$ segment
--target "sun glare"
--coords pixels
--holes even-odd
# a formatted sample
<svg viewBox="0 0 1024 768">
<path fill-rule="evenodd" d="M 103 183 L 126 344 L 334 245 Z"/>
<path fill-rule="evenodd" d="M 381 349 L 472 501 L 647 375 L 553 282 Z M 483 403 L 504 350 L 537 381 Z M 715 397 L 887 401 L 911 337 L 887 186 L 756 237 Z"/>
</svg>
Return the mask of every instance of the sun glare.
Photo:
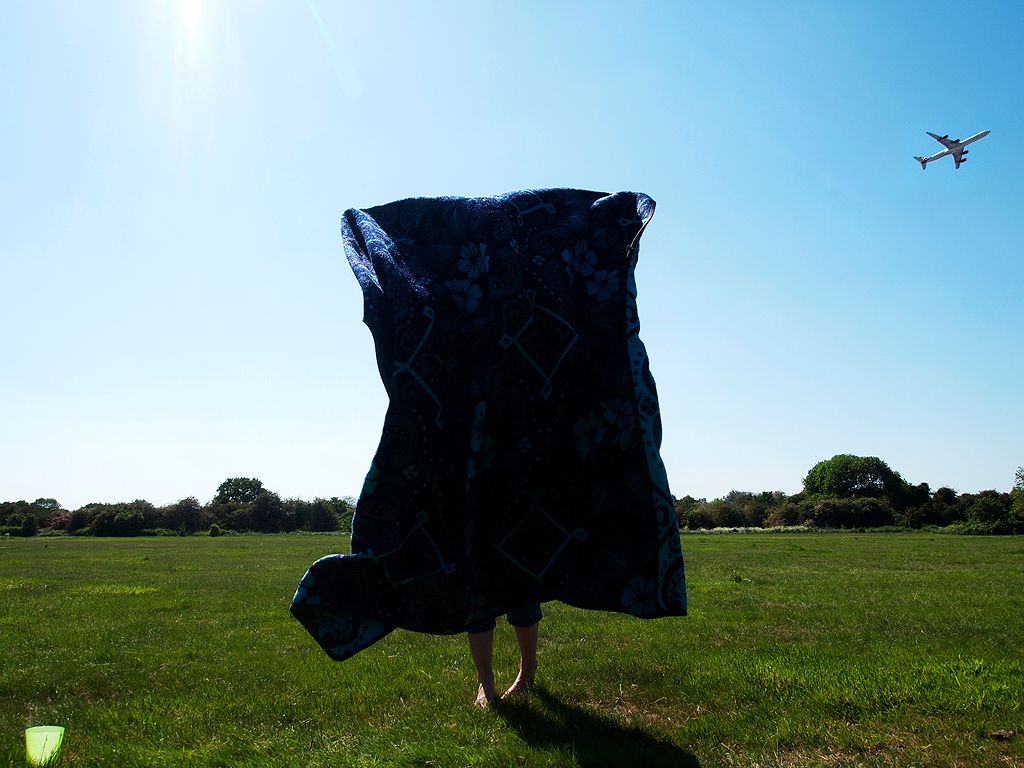
<svg viewBox="0 0 1024 768">
<path fill-rule="evenodd" d="M 203 17 L 204 11 L 203 0 L 174 0 L 174 6 L 177 18 L 178 31 L 188 60 L 190 64 L 194 62 L 199 52 L 203 30 Z"/>
<path fill-rule="evenodd" d="M 145 16 L 145 41 L 142 47 L 142 94 L 147 110 L 165 138 L 167 147 L 178 156 L 182 169 L 192 168 L 204 152 L 209 152 L 215 141 L 220 107 L 224 93 L 232 89 L 227 85 L 237 73 L 236 53 L 225 5 L 204 0 L 154 0 Z"/>
</svg>

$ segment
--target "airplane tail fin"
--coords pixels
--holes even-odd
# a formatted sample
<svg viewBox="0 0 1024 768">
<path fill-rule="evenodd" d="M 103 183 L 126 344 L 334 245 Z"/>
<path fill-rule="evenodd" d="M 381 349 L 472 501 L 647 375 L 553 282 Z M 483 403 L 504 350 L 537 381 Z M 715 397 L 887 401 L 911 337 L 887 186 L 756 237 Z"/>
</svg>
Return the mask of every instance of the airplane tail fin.
<svg viewBox="0 0 1024 768">
<path fill-rule="evenodd" d="M 928 160 L 927 158 L 919 156 L 915 156 L 914 159 L 920 163 L 923 171 L 924 169 L 925 171 Z"/>
</svg>

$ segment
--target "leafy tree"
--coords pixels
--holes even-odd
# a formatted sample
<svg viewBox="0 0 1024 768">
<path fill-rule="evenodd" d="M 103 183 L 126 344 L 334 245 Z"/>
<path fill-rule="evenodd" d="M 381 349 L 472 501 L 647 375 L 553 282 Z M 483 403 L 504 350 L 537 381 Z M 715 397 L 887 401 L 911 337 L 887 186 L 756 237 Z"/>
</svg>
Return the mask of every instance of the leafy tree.
<svg viewBox="0 0 1024 768">
<path fill-rule="evenodd" d="M 709 511 L 710 504 L 704 499 L 700 499 L 694 504 L 685 508 L 683 513 L 680 517 L 680 524 L 691 530 L 708 529 L 715 527 L 715 523 Z"/>
<path fill-rule="evenodd" d="M 286 532 L 298 530 L 307 528 L 309 513 L 309 508 L 313 505 L 298 498 L 290 498 L 282 501 L 281 520 L 281 530 Z"/>
<path fill-rule="evenodd" d="M 69 532 L 79 531 L 99 536 L 137 536 L 146 528 L 155 526 L 158 521 L 156 507 L 144 499 L 126 503 L 105 504 L 95 503 L 89 504 L 73 513 L 68 523 Z"/>
<path fill-rule="evenodd" d="M 25 515 L 34 514 L 39 511 L 25 500 L 20 500 L 15 502 L 5 502 L 0 505 L 0 526 L 8 528 L 15 528 L 17 533 L 23 523 Z"/>
<path fill-rule="evenodd" d="M 36 535 L 39 527 L 37 519 L 35 515 L 31 513 L 24 514 L 19 534 L 24 537 L 31 537 Z"/>
<path fill-rule="evenodd" d="M 220 504 L 234 504 L 238 505 L 253 503 L 264 489 L 263 483 L 259 480 L 254 478 L 240 478 L 227 478 L 218 488 L 213 502 Z"/>
<path fill-rule="evenodd" d="M 274 492 L 262 490 L 252 503 L 250 512 L 253 530 L 270 533 L 282 531 L 282 502 L 280 496 Z"/>
<path fill-rule="evenodd" d="M 679 499 L 673 497 L 673 506 L 677 516 L 679 527 L 682 528 L 686 527 L 695 528 L 700 526 L 689 524 L 691 516 L 698 507 L 707 503 L 705 499 L 698 500 L 690 495 L 687 495 Z"/>
<path fill-rule="evenodd" d="M 218 487 L 216 495 L 207 510 L 211 518 L 223 528 L 227 528 L 237 531 L 252 530 L 256 527 L 253 516 L 253 507 L 260 495 L 266 492 L 262 483 L 256 478 L 228 478 Z M 267 510 L 268 501 L 264 500 L 259 514 L 264 516 L 260 524 L 266 524 Z"/>
<path fill-rule="evenodd" d="M 1024 467 L 1018 467 L 1015 474 L 1015 481 L 1014 486 L 1010 493 L 1011 499 L 1010 522 L 1017 531 L 1024 530 Z"/>
<path fill-rule="evenodd" d="M 90 505 L 85 506 L 71 512 L 67 520 L 66 526 L 67 533 L 86 533 L 92 519 Z"/>
<path fill-rule="evenodd" d="M 53 521 L 62 510 L 58 500 L 51 498 L 39 498 L 31 503 L 32 512 L 40 527 L 52 527 Z"/>
<path fill-rule="evenodd" d="M 790 526 L 799 525 L 802 521 L 801 509 L 800 505 L 791 501 L 787 501 L 773 507 L 766 518 L 764 522 L 765 527 L 769 527 Z"/>
<path fill-rule="evenodd" d="M 1013 533 L 1017 528 L 1017 522 L 1013 516 L 1011 494 L 1001 494 L 993 490 L 987 490 L 968 498 L 966 510 L 966 521 L 962 525 L 962 531 L 973 533 Z"/>
<path fill-rule="evenodd" d="M 207 527 L 207 513 L 196 497 L 192 496 L 180 500 L 172 505 L 162 508 L 162 523 L 164 527 L 184 533 L 191 534 Z"/>
<path fill-rule="evenodd" d="M 113 522 L 113 535 L 120 536 L 137 536 L 142 532 L 146 524 L 146 519 L 143 513 L 139 509 L 129 508 L 116 513 Z"/>
<path fill-rule="evenodd" d="M 309 516 L 307 522 L 308 530 L 315 531 L 333 531 L 338 529 L 338 518 L 332 505 L 329 501 L 321 498 L 316 498 L 310 506 L 309 511 Z"/>
<path fill-rule="evenodd" d="M 821 498 L 828 497 L 842 498 L 869 497 L 886 497 L 893 500 L 903 497 L 906 493 L 906 483 L 898 473 L 893 470 L 883 461 L 876 457 L 862 457 L 846 454 L 840 454 L 818 463 L 811 469 L 803 480 L 804 490 L 808 495 Z"/>
<path fill-rule="evenodd" d="M 741 527 L 745 525 L 741 507 L 733 501 L 723 498 L 711 501 L 706 506 L 704 511 L 710 519 L 710 527 L 717 528 L 730 528 Z"/>
<path fill-rule="evenodd" d="M 235 531 L 242 531 L 253 530 L 254 526 L 252 516 L 252 504 L 246 504 L 238 506 L 234 505 L 229 505 L 222 507 L 225 511 L 222 517 L 219 518 L 222 528 Z"/>
<path fill-rule="evenodd" d="M 338 530 L 345 532 L 351 533 L 353 520 L 355 515 L 356 499 L 350 496 L 340 498 L 336 497 L 332 497 L 330 501 L 338 521 Z"/>
<path fill-rule="evenodd" d="M 964 507 L 956 491 L 948 487 L 940 487 L 932 495 L 931 505 L 923 520 L 923 524 L 945 526 L 964 519 Z"/>
<path fill-rule="evenodd" d="M 894 524 L 894 510 L 887 500 L 865 497 L 846 499 L 833 497 L 822 499 L 814 504 L 812 521 L 817 527 L 841 528 L 880 527 Z"/>
<path fill-rule="evenodd" d="M 721 500 L 729 505 L 728 519 L 738 521 L 732 527 L 762 527 L 765 516 L 765 509 L 767 505 L 766 496 L 770 499 L 770 494 L 756 494 L 749 492 L 731 491 Z"/>
<path fill-rule="evenodd" d="M 895 500 L 901 508 L 905 508 L 920 507 L 929 505 L 932 497 L 929 484 L 924 482 L 913 486 L 908 483 L 903 483 L 901 491 Z"/>
<path fill-rule="evenodd" d="M 699 500 L 689 495 L 679 498 L 673 497 L 673 505 L 676 512 L 682 519 L 687 511 L 695 507 L 706 500 Z"/>
</svg>

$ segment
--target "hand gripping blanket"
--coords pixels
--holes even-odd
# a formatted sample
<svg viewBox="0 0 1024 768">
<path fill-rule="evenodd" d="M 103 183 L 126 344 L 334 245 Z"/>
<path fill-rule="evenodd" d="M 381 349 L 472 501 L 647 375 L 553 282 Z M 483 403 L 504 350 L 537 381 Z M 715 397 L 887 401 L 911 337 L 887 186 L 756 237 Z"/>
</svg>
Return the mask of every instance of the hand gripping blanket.
<svg viewBox="0 0 1024 768">
<path fill-rule="evenodd" d="M 412 199 L 343 214 L 344 248 L 364 294 L 364 320 L 373 334 L 379 370 L 389 398 L 382 436 L 356 506 L 350 555 L 330 555 L 315 562 L 301 580 L 290 610 L 334 660 L 346 659 L 397 628 L 442 634 L 462 632 L 480 621 L 532 603 L 557 600 L 583 608 L 625 612 L 645 618 L 686 614 L 686 591 L 677 520 L 660 456 L 661 426 L 656 390 L 639 332 L 634 275 L 639 238 L 656 207 L 647 195 L 558 189 L 516 192 L 495 197 Z"/>
</svg>

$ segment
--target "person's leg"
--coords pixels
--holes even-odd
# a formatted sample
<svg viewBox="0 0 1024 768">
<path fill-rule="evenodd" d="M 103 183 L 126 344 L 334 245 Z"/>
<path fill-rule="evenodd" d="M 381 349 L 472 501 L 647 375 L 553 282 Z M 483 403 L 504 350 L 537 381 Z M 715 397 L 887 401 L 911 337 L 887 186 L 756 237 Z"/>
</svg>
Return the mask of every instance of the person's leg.
<svg viewBox="0 0 1024 768">
<path fill-rule="evenodd" d="M 530 690 L 534 684 L 537 667 L 537 659 L 536 655 L 539 632 L 539 623 L 528 627 L 515 627 L 515 633 L 520 652 L 520 664 L 518 674 L 514 682 L 505 692 L 502 696 L 509 696 Z"/>
<path fill-rule="evenodd" d="M 494 628 L 492 623 L 491 628 L 483 631 L 466 633 L 471 655 L 476 670 L 478 681 L 478 691 L 475 703 L 481 707 L 488 707 L 496 698 L 492 658 Z"/>
<path fill-rule="evenodd" d="M 539 622 L 542 616 L 540 605 L 533 605 L 509 614 L 509 621 L 513 624 L 520 653 L 520 662 L 518 674 L 514 682 L 505 692 L 502 696 L 508 696 L 527 691 L 534 685 L 537 668 L 537 649 L 539 633 Z"/>
</svg>

